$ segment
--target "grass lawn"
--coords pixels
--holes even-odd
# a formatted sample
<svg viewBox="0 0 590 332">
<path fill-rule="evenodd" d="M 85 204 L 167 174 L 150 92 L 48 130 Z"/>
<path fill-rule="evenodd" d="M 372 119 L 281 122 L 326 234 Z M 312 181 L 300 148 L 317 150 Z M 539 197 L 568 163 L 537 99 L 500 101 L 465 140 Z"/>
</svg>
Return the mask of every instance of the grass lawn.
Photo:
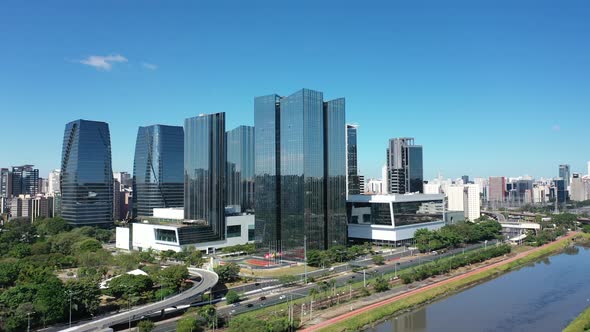
<svg viewBox="0 0 590 332">
<path fill-rule="evenodd" d="M 241 268 L 241 274 L 245 276 L 262 277 L 278 277 L 284 275 L 288 275 L 303 274 L 306 268 L 302 265 L 296 265 L 298 266 L 293 266 L 277 268 L 269 269 L 257 269 Z M 306 271 L 310 272 L 318 269 L 313 267 L 308 266 Z"/>
</svg>

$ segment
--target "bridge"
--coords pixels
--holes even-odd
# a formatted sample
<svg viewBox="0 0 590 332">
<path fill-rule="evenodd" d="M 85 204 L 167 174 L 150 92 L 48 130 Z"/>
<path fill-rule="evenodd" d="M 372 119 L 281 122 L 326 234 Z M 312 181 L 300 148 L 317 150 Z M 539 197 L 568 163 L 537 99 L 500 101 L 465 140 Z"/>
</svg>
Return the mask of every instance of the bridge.
<svg viewBox="0 0 590 332">
<path fill-rule="evenodd" d="M 69 332 L 79 332 L 100 331 L 114 325 L 137 320 L 152 313 L 161 311 L 168 308 L 174 307 L 177 305 L 189 302 L 195 297 L 209 290 L 217 284 L 219 276 L 215 273 L 204 269 L 189 268 L 190 275 L 194 277 L 200 277 L 200 281 L 195 282 L 194 286 L 187 290 L 181 293 L 158 302 L 131 309 L 130 311 L 123 312 L 96 319 L 89 322 L 79 324 L 63 330 Z"/>
</svg>

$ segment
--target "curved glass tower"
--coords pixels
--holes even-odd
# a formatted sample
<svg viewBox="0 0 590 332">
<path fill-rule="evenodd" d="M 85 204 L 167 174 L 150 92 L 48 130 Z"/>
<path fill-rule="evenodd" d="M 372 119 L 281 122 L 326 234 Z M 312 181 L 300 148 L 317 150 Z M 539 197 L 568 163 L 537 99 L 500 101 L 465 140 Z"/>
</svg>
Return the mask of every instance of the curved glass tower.
<svg viewBox="0 0 590 332">
<path fill-rule="evenodd" d="M 63 143 L 60 186 L 62 195 L 61 206 L 62 217 L 69 223 L 75 225 L 88 225 L 113 223 L 113 177 L 111 161 L 111 147 L 108 123 L 84 120 L 77 120 L 66 124 Z"/>
<path fill-rule="evenodd" d="M 199 242 L 222 240 L 225 238 L 225 187 L 226 165 L 225 122 L 225 113 L 216 113 L 185 119 L 184 127 L 185 131 L 184 140 L 184 210 L 185 218 L 191 222 L 202 227 L 195 236 L 194 241 Z"/>
<path fill-rule="evenodd" d="M 184 159 L 184 132 L 182 127 L 178 126 L 155 125 L 144 127 L 139 127 L 135 149 L 133 180 L 133 216 L 152 216 L 154 208 L 183 207 L 184 185 L 183 181 Z"/>
</svg>

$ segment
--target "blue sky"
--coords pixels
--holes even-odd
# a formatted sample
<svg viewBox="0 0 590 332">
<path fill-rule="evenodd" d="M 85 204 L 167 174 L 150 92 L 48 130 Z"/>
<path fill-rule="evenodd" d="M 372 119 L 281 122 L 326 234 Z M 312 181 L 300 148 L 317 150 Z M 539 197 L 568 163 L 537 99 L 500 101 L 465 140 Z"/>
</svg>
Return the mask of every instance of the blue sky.
<svg viewBox="0 0 590 332">
<path fill-rule="evenodd" d="M 69 1 L 5 1 L 0 12 L 0 128 L 4 140 L 0 148 L 0 167 L 26 163 L 36 164 L 43 174 L 59 166 L 64 124 L 79 118 L 105 121 L 110 123 L 114 170 L 131 171 L 137 126 L 159 123 L 181 125 L 184 118 L 203 113 L 226 112 L 228 130 L 240 124 L 253 124 L 253 97 L 273 93 L 287 95 L 303 87 L 323 91 L 326 99 L 346 97 L 347 121 L 359 124 L 360 171 L 368 177 L 379 177 L 389 137 L 411 136 L 424 146 L 425 178 L 432 178 L 439 172 L 448 177 L 504 175 L 557 176 L 558 163 L 571 163 L 573 171 L 582 171 L 590 157 L 588 131 L 590 116 L 590 2 L 582 0 L 560 1 L 267 1 Z"/>
</svg>

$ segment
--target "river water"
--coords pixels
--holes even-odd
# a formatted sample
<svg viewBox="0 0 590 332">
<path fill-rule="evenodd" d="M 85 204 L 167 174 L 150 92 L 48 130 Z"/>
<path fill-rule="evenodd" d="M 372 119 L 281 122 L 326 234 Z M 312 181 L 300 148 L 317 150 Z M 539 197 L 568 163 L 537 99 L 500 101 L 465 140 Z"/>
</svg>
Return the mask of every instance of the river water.
<svg viewBox="0 0 590 332">
<path fill-rule="evenodd" d="M 560 331 L 590 304 L 590 249 L 583 247 L 572 247 L 564 252 L 538 261 L 534 263 L 408 313 L 403 314 L 378 324 L 374 327 L 366 330 L 372 332 L 414 332 L 447 331 L 451 332 L 498 331 Z"/>
</svg>

